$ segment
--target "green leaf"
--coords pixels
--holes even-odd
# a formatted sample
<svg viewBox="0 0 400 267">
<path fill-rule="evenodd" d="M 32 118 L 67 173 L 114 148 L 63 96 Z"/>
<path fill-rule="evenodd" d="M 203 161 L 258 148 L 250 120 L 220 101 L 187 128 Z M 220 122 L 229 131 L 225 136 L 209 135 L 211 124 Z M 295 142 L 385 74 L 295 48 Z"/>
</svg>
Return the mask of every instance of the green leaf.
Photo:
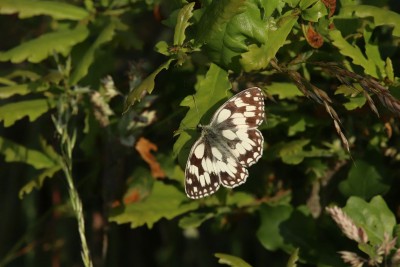
<svg viewBox="0 0 400 267">
<path fill-rule="evenodd" d="M 392 236 L 393 231 L 396 224 L 396 220 L 394 215 L 387 205 L 384 200 L 381 196 L 375 196 L 369 203 L 362 199 L 358 197 L 350 197 L 348 200 L 346 205 L 343 209 L 350 218 L 354 221 L 356 225 L 363 228 L 366 232 L 370 242 L 373 245 L 379 246 L 384 242 L 384 238 L 385 234 Z"/>
<path fill-rule="evenodd" d="M 284 205 L 274 206 L 261 204 L 259 211 L 260 211 L 261 223 L 259 228 L 257 232 L 257 237 L 263 246 L 268 250 L 275 251 L 279 249 L 283 249 L 288 252 L 292 247 L 287 243 L 286 244 L 281 231 L 281 224 L 285 221 L 289 219 L 293 211 L 293 207 L 288 205 Z"/>
<path fill-rule="evenodd" d="M 296 248 L 291 255 L 286 266 L 289 267 L 297 267 L 297 264 L 296 264 L 299 259 L 299 250 L 300 249 Z"/>
<path fill-rule="evenodd" d="M 333 41 L 333 45 L 340 49 L 341 54 L 342 54 L 351 58 L 354 64 L 358 65 L 364 68 L 365 73 L 377 78 L 379 77 L 376 71 L 376 67 L 374 62 L 370 59 L 365 58 L 365 57 L 359 47 L 349 44 L 342 36 L 340 31 L 336 30 L 333 30 L 328 33 L 330 37 Z"/>
<path fill-rule="evenodd" d="M 27 148 L 27 147 L 20 145 L 2 137 L 0 137 L 0 153 L 4 155 L 6 162 L 21 162 L 30 165 L 36 169 L 53 168 L 57 163 L 51 158 L 45 154 L 39 151 Z"/>
<path fill-rule="evenodd" d="M 312 5 L 316 3 L 317 1 L 320 2 L 319 0 L 301 0 L 299 3 L 299 8 L 303 10 L 305 10 L 311 6 Z"/>
<path fill-rule="evenodd" d="M 150 94 L 151 94 L 153 90 L 155 85 L 154 81 L 156 77 L 162 70 L 167 69 L 168 69 L 171 63 L 174 59 L 169 59 L 169 60 L 161 65 L 151 74 L 147 77 L 135 88 L 129 93 L 126 100 L 124 105 L 124 109 L 123 113 L 126 113 L 130 107 L 131 106 L 137 101 L 141 99 L 145 91 Z"/>
<path fill-rule="evenodd" d="M 248 45 L 248 52 L 242 53 L 241 56 L 240 63 L 244 70 L 248 72 L 255 70 L 259 70 L 267 67 L 271 59 L 274 58 L 278 50 L 285 44 L 287 37 L 291 31 L 296 22 L 297 22 L 298 16 L 297 14 L 288 13 L 285 15 L 277 22 L 278 29 L 276 29 L 269 27 L 266 32 L 267 40 L 259 46 L 255 44 Z"/>
<path fill-rule="evenodd" d="M 395 79 L 393 65 L 391 59 L 388 57 L 386 58 L 385 71 L 389 80 L 390 81 L 394 81 Z"/>
<path fill-rule="evenodd" d="M 40 15 L 47 15 L 60 20 L 64 19 L 75 20 L 81 20 L 87 17 L 89 14 L 85 9 L 72 5 L 68 4 L 64 2 L 52 1 L 43 1 L 21 0 L 0 0 L 0 14 L 11 14 L 18 13 L 20 18 L 22 19 Z"/>
<path fill-rule="evenodd" d="M 10 97 L 14 95 L 25 95 L 31 93 L 35 93 L 44 91 L 48 89 L 49 88 L 48 84 L 42 84 L 31 83 L 27 84 L 17 84 L 9 86 L 0 87 L 0 99 L 4 99 Z"/>
<path fill-rule="evenodd" d="M 298 96 L 304 96 L 299 90 L 297 86 L 292 83 L 291 83 L 272 82 L 266 89 L 267 93 L 271 95 L 277 95 L 279 99 L 292 99 Z"/>
<path fill-rule="evenodd" d="M 256 201 L 254 197 L 254 196 L 251 195 L 243 192 L 236 192 L 233 194 L 228 195 L 226 202 L 227 205 L 234 205 L 240 208 L 251 204 L 255 202 Z"/>
<path fill-rule="evenodd" d="M 222 0 L 218 1 L 213 1 L 205 10 L 199 22 L 198 29 L 197 42 L 205 45 L 203 46 L 208 53 L 209 58 L 215 63 L 219 65 L 239 71 L 240 67 L 237 59 L 240 54 L 247 51 L 249 43 L 264 44 L 267 42 L 265 31 L 268 27 L 268 22 L 262 19 L 260 7 L 252 1 L 236 0 Z"/>
<path fill-rule="evenodd" d="M 184 229 L 194 228 L 198 228 L 202 223 L 216 216 L 215 215 L 214 213 L 198 213 L 192 212 L 187 216 L 183 217 L 179 222 L 179 227 L 180 227 Z"/>
<path fill-rule="evenodd" d="M 369 199 L 376 195 L 385 194 L 390 188 L 390 184 L 387 183 L 382 176 L 372 164 L 366 162 L 361 160 L 357 160 L 353 165 L 349 172 L 347 179 L 343 181 L 339 184 L 339 189 L 342 194 L 348 197 L 352 196 L 356 196 L 360 197 L 364 199 Z"/>
<path fill-rule="evenodd" d="M 363 107 L 366 102 L 366 99 L 364 95 L 358 95 L 358 96 L 350 98 L 349 97 L 349 102 L 343 104 L 346 109 L 348 110 L 352 110 Z"/>
<path fill-rule="evenodd" d="M 76 65 L 76 67 L 72 73 L 70 79 L 70 85 L 76 85 L 81 79 L 87 75 L 89 68 L 93 63 L 96 50 L 100 48 L 100 46 L 112 40 L 115 33 L 116 25 L 113 20 L 105 26 L 91 46 L 88 49 L 80 60 Z"/>
<path fill-rule="evenodd" d="M 306 128 L 306 121 L 304 117 L 296 116 L 292 116 L 294 117 L 291 117 L 288 123 L 289 127 L 288 130 L 288 136 L 293 136 L 297 133 L 300 132 L 304 132 Z"/>
<path fill-rule="evenodd" d="M 325 16 L 328 14 L 327 9 L 323 2 L 321 1 L 317 1 L 313 6 L 307 9 L 303 10 L 302 9 L 301 15 L 302 19 L 307 20 L 305 21 L 317 22 L 320 18 Z M 300 4 L 304 2 L 308 2 L 306 1 L 301 1 Z M 311 1 L 307 1 L 310 2 L 316 2 L 313 0 Z"/>
<path fill-rule="evenodd" d="M 152 191 L 149 197 L 140 202 L 137 202 L 125 205 L 121 207 L 114 208 L 111 213 L 110 220 L 119 224 L 126 223 L 130 223 L 132 228 L 136 228 L 145 224 L 150 228 L 158 221 L 163 218 L 172 219 L 179 215 L 198 208 L 199 204 L 198 202 L 194 201 L 187 202 L 187 198 L 186 195 L 172 186 L 163 184 L 162 182 L 155 182 Z"/>
<path fill-rule="evenodd" d="M 175 157 L 179 155 L 178 161 L 183 166 L 186 161 L 190 148 L 198 134 L 195 130 L 189 131 L 184 129 L 192 128 L 193 130 L 198 124 L 201 117 L 202 124 L 207 124 L 211 118 L 212 112 L 210 111 L 214 111 L 218 108 L 218 104 L 231 95 L 227 91 L 231 86 L 228 79 L 228 74 L 226 71 L 212 63 L 205 77 L 199 77 L 196 85 L 195 86 L 196 91 L 195 95 L 189 95 L 181 102 L 181 106 L 189 107 L 189 110 L 180 125 L 180 129 L 184 130 L 176 141 L 173 148 L 173 154 Z"/>
<path fill-rule="evenodd" d="M 376 69 L 377 75 L 381 78 L 386 77 L 385 68 L 385 61 L 381 58 L 380 48 L 373 36 L 373 29 L 371 29 L 368 24 L 367 26 L 364 30 L 363 35 L 365 43 L 365 53 L 367 58 L 373 62 Z"/>
<path fill-rule="evenodd" d="M 352 6 L 343 6 L 340 10 L 340 15 L 334 18 L 340 18 L 357 17 L 362 18 L 373 17 L 375 26 L 388 25 L 394 27 L 392 34 L 397 37 L 400 37 L 400 15 L 397 13 L 386 9 L 373 6 L 361 5 L 357 4 Z"/>
<path fill-rule="evenodd" d="M 52 178 L 58 171 L 62 169 L 61 165 L 56 165 L 54 166 L 46 169 L 38 175 L 38 176 L 27 183 L 20 189 L 19 194 L 18 194 L 20 199 L 21 199 L 26 195 L 30 193 L 35 189 L 40 189 L 47 178 Z"/>
<path fill-rule="evenodd" d="M 282 161 L 288 164 L 298 164 L 303 161 L 305 155 L 303 152 L 303 148 L 311 141 L 307 139 L 305 140 L 297 140 L 285 143 L 281 148 L 279 152 L 279 155 L 282 159 Z"/>
<path fill-rule="evenodd" d="M 251 267 L 251 265 L 250 265 L 242 259 L 238 257 L 226 254 L 220 253 L 216 253 L 214 254 L 218 259 L 219 257 L 218 263 L 223 264 L 224 264 L 235 267 Z"/>
<path fill-rule="evenodd" d="M 37 99 L 31 100 L 21 101 L 0 106 L 0 121 L 4 121 L 4 127 L 8 127 L 14 124 L 18 120 L 26 116 L 28 116 L 30 122 L 36 120 L 40 116 L 48 111 L 53 107 L 54 107 L 54 103 L 47 99 Z"/>
<path fill-rule="evenodd" d="M 189 20 L 193 15 L 192 11 L 195 4 L 195 1 L 184 6 L 179 12 L 177 16 L 177 22 L 175 27 L 174 40 L 174 45 L 183 45 L 184 42 L 186 38 L 185 32 L 186 28 L 190 26 Z"/>
<path fill-rule="evenodd" d="M 55 52 L 67 56 L 73 46 L 85 40 L 88 35 L 88 29 L 84 26 L 79 26 L 74 29 L 66 29 L 60 30 L 50 33 L 44 34 L 37 38 L 26 42 L 5 52 L 0 52 L 0 61 L 10 61 L 13 63 L 19 63 L 25 60 L 34 63 L 40 62 Z"/>
</svg>

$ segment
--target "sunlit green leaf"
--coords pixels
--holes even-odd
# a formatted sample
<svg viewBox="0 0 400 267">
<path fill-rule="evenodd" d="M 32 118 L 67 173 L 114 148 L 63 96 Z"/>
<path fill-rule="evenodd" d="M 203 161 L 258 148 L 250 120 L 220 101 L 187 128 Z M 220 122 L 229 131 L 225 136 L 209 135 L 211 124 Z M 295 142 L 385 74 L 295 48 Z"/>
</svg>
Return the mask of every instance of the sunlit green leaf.
<svg viewBox="0 0 400 267">
<path fill-rule="evenodd" d="M 355 97 L 349 98 L 349 102 L 343 104 L 346 109 L 349 110 L 353 110 L 357 108 L 363 107 L 366 102 L 366 99 L 364 95 L 360 95 Z"/>
<path fill-rule="evenodd" d="M 385 202 L 385 200 L 380 196 L 375 196 L 369 203 L 362 199 L 357 197 L 350 197 L 348 200 L 344 210 L 346 213 L 358 226 L 363 228 L 366 232 L 370 242 L 373 245 L 379 246 L 384 242 L 385 234 L 391 236 L 393 231 L 396 224 L 396 220 L 394 215 Z"/>
<path fill-rule="evenodd" d="M 315 0 L 301 0 L 299 3 L 299 8 L 303 10 L 307 9 L 308 8 L 312 5 L 316 3 L 317 1 L 319 2 L 321 1 Z"/>
<path fill-rule="evenodd" d="M 354 46 L 348 43 L 345 38 L 344 39 L 340 31 L 336 30 L 333 30 L 328 33 L 333 41 L 333 45 L 334 45 L 341 50 L 339 51 L 345 56 L 347 56 L 351 58 L 354 64 L 359 65 L 364 68 L 364 71 L 368 74 L 372 76 L 377 78 L 379 77 L 376 71 L 376 67 L 373 61 L 366 58 L 365 57 L 362 52 L 358 46 Z"/>
<path fill-rule="evenodd" d="M 248 45 L 248 52 L 242 53 L 241 57 L 240 62 L 244 70 L 248 72 L 254 70 L 259 70 L 267 67 L 270 61 L 276 54 L 279 49 L 285 44 L 287 37 L 291 31 L 296 22 L 297 22 L 298 16 L 297 14 L 288 13 L 282 17 L 277 24 L 277 29 L 271 28 L 267 28 L 267 41 L 259 46 L 255 44 Z"/>
<path fill-rule="evenodd" d="M 177 18 L 177 22 L 175 27 L 174 40 L 174 45 L 182 45 L 184 42 L 186 38 L 185 32 L 186 28 L 190 26 L 189 20 L 193 15 L 192 11 L 195 4 L 195 1 L 184 6 L 179 12 Z"/>
<path fill-rule="evenodd" d="M 395 77 L 394 74 L 393 65 L 391 60 L 388 56 L 386 59 L 385 71 L 389 80 L 392 81 L 394 81 Z"/>
<path fill-rule="evenodd" d="M 292 99 L 296 97 L 297 96 L 303 96 L 303 95 L 299 90 L 297 86 L 292 83 L 280 83 L 274 82 L 267 86 L 266 89 L 267 93 L 271 95 L 277 95 L 279 99 Z"/>
<path fill-rule="evenodd" d="M 11 14 L 18 13 L 20 19 L 22 19 L 40 15 L 47 15 L 52 17 L 55 19 L 82 20 L 90 14 L 86 10 L 80 7 L 69 4 L 65 2 L 53 1 L 43 1 L 21 0 L 0 0 L 0 14 Z"/>
<path fill-rule="evenodd" d="M 179 215 L 195 209 L 198 207 L 199 203 L 195 201 L 189 201 L 186 195 L 170 185 L 166 185 L 161 182 L 155 182 L 151 193 L 149 197 L 140 202 L 136 202 L 125 205 L 121 207 L 114 208 L 110 217 L 110 221 L 120 224 L 126 223 L 130 223 L 131 227 L 135 228 L 146 224 L 150 228 L 152 228 L 154 224 L 162 218 L 171 219 Z"/>
<path fill-rule="evenodd" d="M 139 101 L 142 97 L 144 92 L 146 92 L 150 94 L 153 90 L 155 85 L 155 79 L 158 74 L 163 70 L 168 69 L 173 59 L 169 59 L 169 60 L 161 65 L 152 73 L 148 76 L 135 88 L 129 93 L 125 102 L 124 107 L 124 113 L 128 112 L 129 107 L 133 105 L 136 101 Z"/>
<path fill-rule="evenodd" d="M 299 259 L 299 250 L 300 249 L 296 248 L 291 255 L 286 266 L 289 267 L 297 267 L 297 262 Z"/>
<path fill-rule="evenodd" d="M 29 100 L 16 102 L 7 104 L 0 106 L 0 122 L 3 121 L 6 128 L 14 124 L 18 120 L 26 116 L 28 117 L 31 122 L 36 120 L 40 116 L 45 113 L 53 107 L 54 107 L 54 103 L 46 99 L 37 99 L 33 100 Z"/>
<path fill-rule="evenodd" d="M 220 253 L 215 253 L 215 255 L 218 259 L 219 257 L 218 263 L 223 264 L 225 264 L 234 267 L 251 267 L 251 265 L 250 265 L 242 259 L 238 257 L 226 254 Z"/>
<path fill-rule="evenodd" d="M 78 43 L 82 42 L 88 36 L 89 30 L 84 26 L 79 26 L 74 29 L 64 29 L 42 35 L 35 39 L 23 43 L 5 52 L 0 52 L 0 61 L 10 61 L 14 63 L 19 63 L 25 60 L 34 63 L 42 61 L 54 53 L 60 53 L 65 56 L 68 55 L 72 47 Z"/>
<path fill-rule="evenodd" d="M 338 18 L 345 17 L 345 18 L 352 17 L 357 17 L 362 18 L 373 17 L 375 26 L 379 26 L 386 25 L 394 27 L 392 34 L 395 36 L 400 37 L 400 16 L 398 13 L 386 9 L 373 6 L 363 5 L 358 4 L 352 6 L 348 5 L 341 8 Z"/>
<path fill-rule="evenodd" d="M 265 32 L 267 22 L 262 20 L 259 7 L 251 1 L 235 0 L 221 0 L 219 1 L 213 1 L 205 10 L 199 22 L 198 28 L 197 41 L 200 44 L 204 44 L 203 48 L 207 51 L 209 58 L 215 63 L 219 65 L 226 66 L 232 69 L 239 69 L 238 63 L 236 58 L 242 53 L 248 51 L 248 46 L 245 40 L 257 40 L 258 43 L 265 43 Z"/>
<path fill-rule="evenodd" d="M 313 6 L 302 11 L 301 14 L 302 18 L 305 20 L 313 22 L 318 22 L 318 20 L 322 17 L 327 15 L 328 14 L 327 9 L 323 2 L 321 1 L 317 1 L 311 0 L 313 1 L 309 1 L 308 2 L 316 2 Z M 300 5 L 301 7 L 301 3 L 308 1 L 300 1 Z M 303 9 L 302 6 L 301 9 Z"/>
</svg>

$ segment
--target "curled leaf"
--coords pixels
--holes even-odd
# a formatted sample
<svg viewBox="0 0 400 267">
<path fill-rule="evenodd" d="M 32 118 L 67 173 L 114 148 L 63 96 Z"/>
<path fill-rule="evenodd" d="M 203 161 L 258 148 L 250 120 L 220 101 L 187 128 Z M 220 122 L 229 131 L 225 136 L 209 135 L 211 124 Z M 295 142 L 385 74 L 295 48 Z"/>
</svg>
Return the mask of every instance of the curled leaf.
<svg viewBox="0 0 400 267">
<path fill-rule="evenodd" d="M 135 148 L 139 153 L 142 158 L 149 166 L 151 170 L 151 173 L 154 178 L 164 178 L 165 174 L 160 165 L 155 157 L 151 152 L 152 151 L 157 151 L 157 146 L 153 143 L 146 139 L 142 137 L 141 137 L 136 144 Z"/>
</svg>

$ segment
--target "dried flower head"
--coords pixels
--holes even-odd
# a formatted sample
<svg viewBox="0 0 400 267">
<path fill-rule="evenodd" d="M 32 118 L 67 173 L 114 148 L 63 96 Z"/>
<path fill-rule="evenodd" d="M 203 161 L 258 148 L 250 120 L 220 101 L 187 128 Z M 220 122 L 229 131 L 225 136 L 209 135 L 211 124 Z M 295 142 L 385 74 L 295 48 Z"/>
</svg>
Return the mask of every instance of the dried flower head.
<svg viewBox="0 0 400 267">
<path fill-rule="evenodd" d="M 353 267 L 359 267 L 363 266 L 363 264 L 367 262 L 367 260 L 359 256 L 355 253 L 346 251 L 339 251 L 339 254 L 341 254 L 341 258 L 342 258 L 344 262 L 348 263 Z"/>
<path fill-rule="evenodd" d="M 368 241 L 368 237 L 364 229 L 360 227 L 356 226 L 352 219 L 345 214 L 342 209 L 336 206 L 332 206 L 334 207 L 327 207 L 326 210 L 330 215 L 332 218 L 338 225 L 341 230 L 348 238 L 353 240 L 359 243 L 367 243 Z"/>
</svg>

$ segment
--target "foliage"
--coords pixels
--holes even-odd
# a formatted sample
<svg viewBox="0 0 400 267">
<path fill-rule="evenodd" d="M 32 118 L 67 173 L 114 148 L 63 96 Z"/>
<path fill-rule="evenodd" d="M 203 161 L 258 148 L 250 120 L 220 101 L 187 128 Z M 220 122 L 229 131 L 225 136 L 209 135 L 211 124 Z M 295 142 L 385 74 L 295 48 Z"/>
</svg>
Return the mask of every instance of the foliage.
<svg viewBox="0 0 400 267">
<path fill-rule="evenodd" d="M 400 165 L 398 116 L 400 112 L 398 45 L 400 16 L 389 1 L 317 0 L 212 0 L 195 2 L 166 0 L 126 1 L 53 1 L 1 0 L 0 5 L 2 40 L 0 47 L 0 154 L 2 184 L 0 188 L 2 216 L 8 219 L 0 222 L 0 266 L 84 265 L 203 266 L 298 266 L 398 266 L 400 261 L 398 213 Z M 266 123 L 260 127 L 265 139 L 263 157 L 250 171 L 247 183 L 233 190 L 223 188 L 213 196 L 194 201 L 184 194 L 184 169 L 189 151 L 199 134 L 194 129 L 200 123 L 208 123 L 214 111 L 232 94 L 252 86 L 259 86 L 266 95 Z"/>
</svg>

